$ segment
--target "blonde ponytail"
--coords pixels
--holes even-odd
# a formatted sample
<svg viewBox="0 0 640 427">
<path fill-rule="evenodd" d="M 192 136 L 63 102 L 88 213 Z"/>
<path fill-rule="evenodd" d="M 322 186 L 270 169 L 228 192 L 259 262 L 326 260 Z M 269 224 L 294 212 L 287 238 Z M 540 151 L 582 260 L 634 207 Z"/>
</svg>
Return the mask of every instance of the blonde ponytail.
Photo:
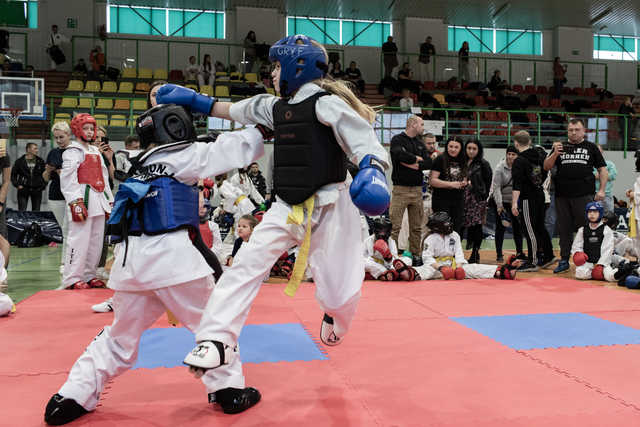
<svg viewBox="0 0 640 427">
<path fill-rule="evenodd" d="M 352 89 L 353 85 L 343 81 L 335 80 L 330 77 L 326 77 L 313 81 L 319 86 L 330 94 L 338 96 L 348 104 L 352 108 L 364 119 L 369 123 L 373 124 L 376 117 L 376 113 L 372 108 L 361 101 L 354 93 Z M 312 44 L 320 48 L 324 51 L 325 60 L 328 65 L 328 55 L 324 46 L 312 39 Z"/>
</svg>

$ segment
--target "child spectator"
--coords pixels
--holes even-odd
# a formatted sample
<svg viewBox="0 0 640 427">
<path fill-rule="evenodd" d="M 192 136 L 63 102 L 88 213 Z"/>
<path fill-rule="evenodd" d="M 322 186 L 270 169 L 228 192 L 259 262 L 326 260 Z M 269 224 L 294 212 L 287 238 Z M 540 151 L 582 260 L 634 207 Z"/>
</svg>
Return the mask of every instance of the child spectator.
<svg viewBox="0 0 640 427">
<path fill-rule="evenodd" d="M 69 207 L 72 221 L 69 225 L 67 248 L 62 283 L 62 288 L 73 289 L 86 289 L 92 287 L 104 287 L 105 283 L 97 277 L 97 268 L 101 255 L 106 214 L 110 213 L 113 196 L 108 184 L 109 174 L 100 150 L 92 144 L 97 134 L 97 125 L 95 119 L 89 114 L 83 113 L 75 116 L 71 122 L 71 129 L 77 139 L 68 146 L 62 155 L 63 163 L 60 178 L 61 191 Z"/>
<path fill-rule="evenodd" d="M 245 214 L 238 220 L 236 229 L 238 237 L 235 241 L 233 249 L 231 255 L 227 257 L 226 264 L 227 266 L 231 266 L 235 257 L 243 244 L 244 243 L 248 242 L 255 227 L 258 223 L 258 221 L 254 216 L 249 214 Z"/>
<path fill-rule="evenodd" d="M 589 202 L 585 208 L 585 213 L 587 221 L 587 225 L 579 228 L 574 239 L 571 251 L 572 258 L 576 267 L 575 278 L 583 280 L 605 280 L 611 282 L 615 281 L 614 276 L 616 270 L 611 267 L 612 258 L 614 247 L 614 242 L 613 231 L 603 222 L 604 208 L 600 202 Z"/>
<path fill-rule="evenodd" d="M 431 233 L 424 241 L 423 265 L 414 268 L 406 265 L 399 258 L 392 263 L 402 279 L 407 280 L 452 279 L 461 280 L 467 278 L 473 279 L 478 278 L 494 278 L 511 280 L 515 279 L 518 262 L 513 255 L 508 263 L 498 266 L 475 263 L 471 264 L 465 260 L 459 235 L 453 229 L 453 223 L 449 215 L 445 212 L 436 212 L 429 219 L 427 225 Z"/>
<path fill-rule="evenodd" d="M 395 242 L 391 237 L 391 233 L 392 225 L 389 219 L 382 217 L 374 221 L 374 234 L 368 236 L 364 242 L 365 272 L 371 278 L 386 281 L 393 281 L 398 278 L 398 274 L 393 268 L 392 264 L 393 260 L 398 258 L 398 250 Z"/>
</svg>

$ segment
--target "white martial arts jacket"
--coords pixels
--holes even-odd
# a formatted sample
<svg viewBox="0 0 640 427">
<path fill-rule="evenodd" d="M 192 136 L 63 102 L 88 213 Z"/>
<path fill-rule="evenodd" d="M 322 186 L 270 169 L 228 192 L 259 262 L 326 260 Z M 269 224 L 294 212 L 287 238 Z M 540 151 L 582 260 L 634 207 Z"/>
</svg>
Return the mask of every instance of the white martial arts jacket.
<svg viewBox="0 0 640 427">
<path fill-rule="evenodd" d="M 233 184 L 241 190 L 243 194 L 253 199 L 256 203 L 260 204 L 264 203 L 264 199 L 260 193 L 256 189 L 250 177 L 246 174 L 237 173 L 228 178 L 229 183 Z"/>
<path fill-rule="evenodd" d="M 139 291 L 161 288 L 183 283 L 202 278 L 212 274 L 211 269 L 189 239 L 187 229 L 158 235 L 129 236 L 127 261 L 123 267 L 124 247 L 118 248 L 112 269 L 108 286 L 114 290 Z M 215 143 L 192 143 L 188 145 L 170 144 L 152 149 L 145 155 L 142 168 L 132 176 L 137 179 L 148 180 L 156 176 L 170 176 L 183 183 L 194 186 L 200 177 L 219 175 L 231 169 L 242 167 L 256 160 L 264 154 L 264 145 L 262 137 L 258 130 L 250 128 L 244 130 L 222 134 Z"/>
<path fill-rule="evenodd" d="M 382 257 L 381 254 L 376 251 L 374 251 L 373 247 L 376 240 L 375 235 L 370 235 L 364 242 L 364 254 L 365 258 L 371 258 L 375 261 L 383 265 L 387 265 L 385 261 Z M 393 258 L 391 259 L 396 259 L 399 257 L 396 243 L 393 238 L 389 238 L 387 243 Z"/>
<path fill-rule="evenodd" d="M 605 266 L 610 266 L 614 248 L 614 237 L 613 232 L 610 227 L 605 226 L 603 232 L 603 239 L 600 250 L 600 257 L 597 263 L 590 260 L 588 262 Z M 583 228 L 585 227 L 580 227 L 577 232 L 574 239 L 571 250 L 571 258 L 577 252 L 582 252 L 584 247 Z M 602 220 L 598 225 L 599 226 L 602 224 Z"/>
<path fill-rule="evenodd" d="M 358 165 L 364 156 L 368 154 L 375 155 L 384 165 L 387 170 L 390 164 L 388 153 L 378 140 L 371 124 L 365 120 L 343 100 L 337 96 L 332 95 L 319 98 L 316 104 L 316 115 L 319 122 L 332 128 L 337 141 L 349 160 Z M 230 109 L 230 115 L 234 121 L 244 124 L 262 124 L 273 129 L 273 107 L 280 98 L 267 94 L 263 94 L 246 99 L 233 104 Z M 316 193 L 315 206 L 322 206 L 335 203 L 338 197 L 338 188 L 344 183 L 333 183 L 321 187 Z M 303 85 L 289 102 L 291 104 L 299 103 L 319 92 L 325 91 L 320 87 L 312 82 Z M 281 203 L 287 203 L 278 198 Z M 351 176 L 347 174 L 347 181 Z"/>
<path fill-rule="evenodd" d="M 109 183 L 109 173 L 101 154 L 98 148 L 89 144 L 86 146 L 74 140 L 64 151 L 62 155 L 63 161 L 62 169 L 60 175 L 60 183 L 61 191 L 67 204 L 77 199 L 82 198 L 88 206 L 88 217 L 104 215 L 105 212 L 111 212 L 111 204 L 114 199 Z M 80 184 L 78 181 L 78 168 L 85 158 L 85 154 L 93 154 L 98 156 L 100 160 L 104 185 L 104 192 L 98 192 L 86 184 Z M 84 199 L 88 187 L 89 200 Z"/>
<path fill-rule="evenodd" d="M 431 266 L 436 263 L 448 266 L 454 266 L 453 260 L 456 266 L 461 266 L 467 263 L 462 248 L 460 237 L 455 231 L 450 234 L 446 235 L 435 233 L 430 234 L 424 241 L 424 247 L 422 255 L 423 263 L 426 265 Z"/>
</svg>

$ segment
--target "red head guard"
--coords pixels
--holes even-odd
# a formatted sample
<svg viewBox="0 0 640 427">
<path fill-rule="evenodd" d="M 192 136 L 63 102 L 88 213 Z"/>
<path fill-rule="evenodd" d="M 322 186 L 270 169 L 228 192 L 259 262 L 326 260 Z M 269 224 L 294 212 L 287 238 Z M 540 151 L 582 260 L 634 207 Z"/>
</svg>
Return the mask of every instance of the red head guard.
<svg viewBox="0 0 640 427">
<path fill-rule="evenodd" d="M 96 121 L 94 117 L 87 113 L 82 113 L 75 115 L 71 121 L 71 129 L 74 135 L 81 140 L 85 142 L 90 142 L 94 141 L 97 133 L 97 125 Z M 83 126 L 88 123 L 88 124 L 92 124 L 94 129 L 94 133 L 92 138 L 87 138 L 83 130 Z"/>
</svg>

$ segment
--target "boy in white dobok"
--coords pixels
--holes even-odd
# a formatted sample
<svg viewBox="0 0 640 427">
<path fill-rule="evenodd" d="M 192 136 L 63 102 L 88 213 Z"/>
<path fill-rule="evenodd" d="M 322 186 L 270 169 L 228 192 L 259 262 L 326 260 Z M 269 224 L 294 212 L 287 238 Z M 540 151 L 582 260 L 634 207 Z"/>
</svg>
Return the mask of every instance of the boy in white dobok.
<svg viewBox="0 0 640 427">
<path fill-rule="evenodd" d="M 173 105 L 158 105 L 139 116 L 135 127 L 145 151 L 131 169 L 132 177 L 120 185 L 109 224 L 111 236 L 122 236 L 122 241 L 116 245 L 116 254 L 108 286 L 116 291 L 113 297 L 114 321 L 99 333 L 72 367 L 66 382 L 50 400 L 45 411 L 45 422 L 51 425 L 63 425 L 96 409 L 102 390 L 107 382 L 131 368 L 136 361 L 141 336 L 167 309 L 192 332 L 200 322 L 205 305 L 213 287 L 212 269 L 216 268 L 202 249 L 202 241 L 198 232 L 200 220 L 198 211 L 199 193 L 196 185 L 200 177 L 215 175 L 251 162 L 264 155 L 263 138 L 259 131 L 253 128 L 221 135 L 215 143 L 197 142 L 191 116 L 181 107 Z M 215 401 L 227 413 L 241 412 L 261 400 L 259 391 L 236 383 L 230 384 L 228 378 L 242 376 L 240 359 L 217 370 L 208 371 L 202 378 L 211 402 Z M 195 240 L 189 235 L 197 232 Z"/>
<path fill-rule="evenodd" d="M 393 267 L 393 260 L 398 258 L 398 250 L 395 242 L 391 237 L 391 221 L 387 218 L 381 217 L 374 220 L 374 234 L 367 237 L 364 242 L 365 273 L 369 275 L 374 279 L 385 281 L 393 281 L 398 279 L 398 274 Z"/>
<path fill-rule="evenodd" d="M 515 279 L 517 263 L 513 258 L 507 263 L 500 266 L 480 264 L 479 263 L 469 264 L 464 256 L 459 235 L 453 229 L 452 220 L 446 212 L 436 212 L 430 217 L 427 225 L 431 234 L 425 239 L 422 257 L 424 265 L 416 267 L 408 267 L 400 260 L 394 261 L 394 266 L 401 277 L 405 276 L 407 281 L 414 274 L 414 280 L 442 279 L 447 280 L 452 279 L 461 280 L 467 278 L 471 279 L 482 278 L 494 278 L 511 280 Z"/>
<path fill-rule="evenodd" d="M 614 277 L 617 270 L 611 267 L 612 257 L 614 249 L 614 238 L 612 229 L 606 225 L 603 219 L 604 209 L 601 203 L 596 201 L 587 203 L 585 210 L 587 225 L 580 228 L 576 234 L 571 250 L 571 255 L 576 266 L 575 278 L 583 280 L 603 280 L 611 282 L 616 281 Z"/>
</svg>

